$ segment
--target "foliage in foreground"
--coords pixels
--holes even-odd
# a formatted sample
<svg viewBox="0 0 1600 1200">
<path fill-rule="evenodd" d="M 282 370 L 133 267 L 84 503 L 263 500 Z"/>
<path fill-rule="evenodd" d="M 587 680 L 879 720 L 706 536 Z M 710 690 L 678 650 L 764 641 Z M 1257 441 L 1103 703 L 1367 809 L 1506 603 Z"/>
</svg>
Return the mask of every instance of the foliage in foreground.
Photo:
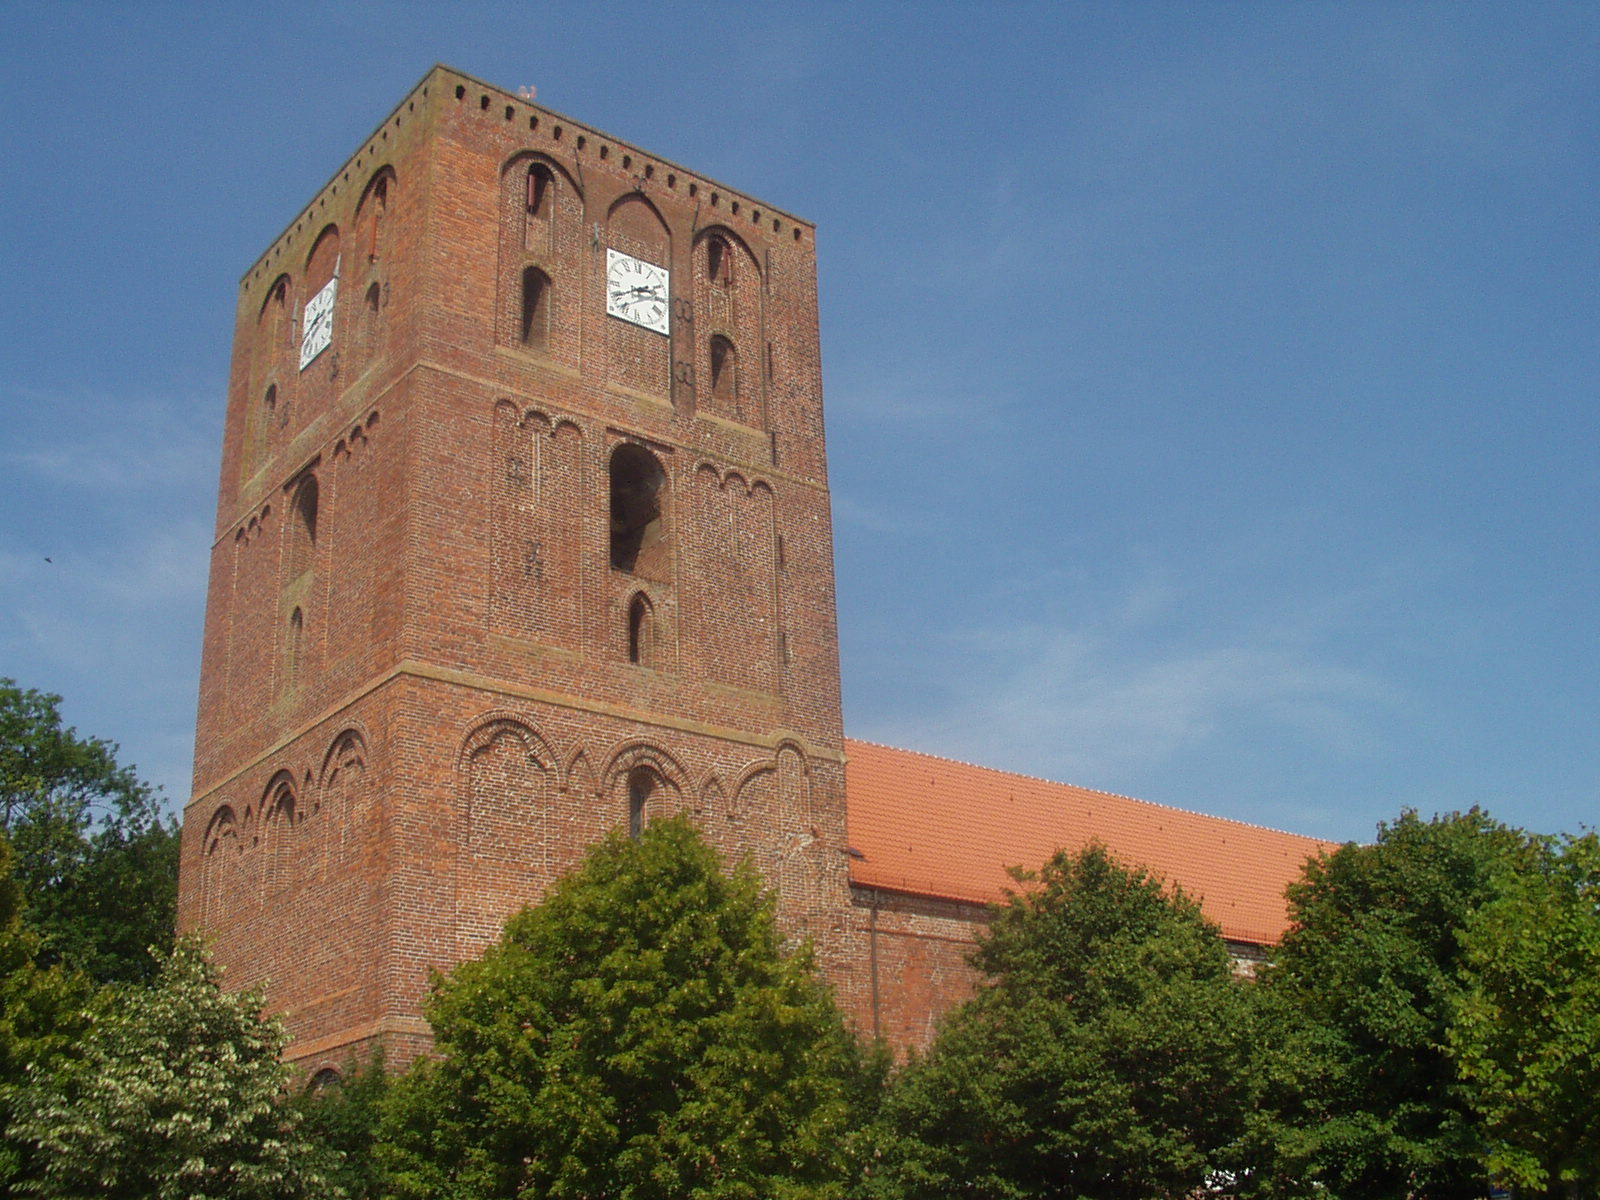
<svg viewBox="0 0 1600 1200">
<path fill-rule="evenodd" d="M 1446 1049 L 1451 1021 L 1466 989 L 1460 939 L 1474 911 L 1495 898 L 1527 839 L 1475 809 L 1426 821 L 1409 812 L 1382 828 L 1372 845 L 1349 844 L 1308 865 L 1302 881 L 1290 887 L 1292 927 L 1262 983 L 1315 1031 L 1318 1061 L 1309 1068 L 1316 1081 L 1278 1114 L 1277 1170 L 1331 1199 L 1410 1196 L 1422 1200 L 1478 1200 L 1487 1182 L 1480 1131 Z"/>
<path fill-rule="evenodd" d="M 298 1134 L 320 1149 L 325 1162 L 324 1173 L 333 1192 L 351 1200 L 376 1200 L 385 1194 L 374 1150 L 381 1116 L 393 1079 L 386 1067 L 384 1054 L 380 1051 L 364 1062 L 351 1061 L 338 1082 L 323 1086 L 312 1085 L 300 1090 L 294 1100 L 299 1115 Z"/>
<path fill-rule="evenodd" d="M 1447 1039 L 1462 1079 L 1467 1105 L 1481 1122 L 1489 1171 L 1522 1196 L 1593 1196 L 1600 1187 L 1600 931 L 1600 837 L 1589 835 L 1530 841 L 1497 897 L 1471 915 L 1464 934 L 1464 989 Z"/>
<path fill-rule="evenodd" d="M 1037 876 L 1038 886 L 1011 896 L 976 951 L 975 961 L 993 983 L 950 1018 L 927 1056 L 908 1065 L 889 1093 L 882 1126 L 883 1158 L 871 1185 L 878 1195 L 914 1197 L 960 1194 L 987 1198 L 1058 1197 L 1190 1197 L 1232 1163 L 1231 1154 L 1243 1134 L 1255 1025 L 1248 983 L 1236 978 L 1222 939 L 1189 898 L 1094 846 L 1078 854 L 1058 853 Z"/>
<path fill-rule="evenodd" d="M 36 964 L 40 938 L 22 923 L 23 894 L 12 874 L 12 853 L 5 835 L 0 832 L 0 1194 L 10 1195 L 24 1180 L 34 1178 L 42 1166 L 32 1144 L 19 1136 L 15 1125 L 24 1110 L 23 1091 L 35 1072 L 52 1070 L 79 1054 L 78 1041 L 88 1027 L 99 1001 L 92 983 L 81 974 Z"/>
<path fill-rule="evenodd" d="M 580 870 L 556 884 L 544 902 L 513 917 L 498 945 L 439 980 L 427 1011 L 442 1059 L 424 1062 L 395 1084 L 383 1153 L 395 1193 L 404 1197 L 682 1198 L 842 1196 L 858 1099 L 867 1092 L 858 1050 L 805 952 L 785 953 L 758 877 L 745 865 L 725 875 L 715 853 L 683 819 L 652 825 L 637 842 L 617 833 L 593 850 Z"/>
<path fill-rule="evenodd" d="M 75 966 L 101 981 L 150 979 L 158 965 L 148 948 L 169 946 L 174 936 L 179 839 L 176 823 L 162 816 L 160 796 L 116 760 L 117 746 L 98 738 L 83 738 L 61 722 L 60 697 L 17 686 L 13 680 L 0 679 L 0 831 L 9 836 L 16 854 L 16 876 L 27 897 L 26 923 L 42 936 L 41 959 Z"/>
<path fill-rule="evenodd" d="M 191 1200 L 214 1197 L 236 1200 L 283 1200 L 332 1194 L 317 1166 L 318 1152 L 296 1132 L 294 1112 L 283 1093 L 287 1070 L 278 1060 L 285 1038 L 279 1025 L 259 1017 L 261 994 L 222 992 L 217 972 L 196 943 L 180 942 L 153 985 L 123 990 L 113 1011 L 102 1012 L 83 1041 L 81 1060 L 68 1062 L 24 1092 L 12 1134 L 38 1148 L 43 1169 L 28 1191 L 55 1200 L 93 1196 L 130 1200 Z"/>
</svg>

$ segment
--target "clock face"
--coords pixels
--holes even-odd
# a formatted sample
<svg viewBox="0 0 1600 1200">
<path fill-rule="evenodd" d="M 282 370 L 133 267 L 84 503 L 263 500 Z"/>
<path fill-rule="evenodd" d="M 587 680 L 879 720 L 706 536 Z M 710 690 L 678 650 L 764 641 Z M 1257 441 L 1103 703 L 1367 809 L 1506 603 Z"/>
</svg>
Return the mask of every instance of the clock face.
<svg viewBox="0 0 1600 1200">
<path fill-rule="evenodd" d="M 669 334 L 669 273 L 665 268 L 637 259 L 613 249 L 607 249 L 607 313 L 662 334 Z"/>
<path fill-rule="evenodd" d="M 302 371 L 324 350 L 331 346 L 334 307 L 338 281 L 336 276 L 308 301 L 304 310 L 302 326 L 302 340 L 299 366 Z"/>
</svg>

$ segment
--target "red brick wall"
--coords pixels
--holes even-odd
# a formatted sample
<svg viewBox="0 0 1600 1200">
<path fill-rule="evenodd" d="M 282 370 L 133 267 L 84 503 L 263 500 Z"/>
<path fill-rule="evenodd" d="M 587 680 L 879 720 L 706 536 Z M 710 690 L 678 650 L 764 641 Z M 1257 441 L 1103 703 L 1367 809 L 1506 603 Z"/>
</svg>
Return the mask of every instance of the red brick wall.
<svg viewBox="0 0 1600 1200">
<path fill-rule="evenodd" d="M 830 517 L 822 426 L 813 229 L 761 202 L 458 74 L 437 68 L 391 115 L 241 282 L 206 630 L 193 798 L 185 818 L 179 923 L 209 932 L 234 984 L 264 981 L 295 1038 L 291 1054 L 313 1066 L 380 1039 L 402 1060 L 427 1043 L 418 1013 L 428 971 L 477 952 L 514 908 L 533 900 L 596 839 L 629 819 L 629 775 L 652 783 L 645 813 L 688 810 L 728 856 L 749 855 L 777 887 L 785 926 L 816 941 L 822 962 L 851 993 L 860 943 L 845 872 L 843 770 Z M 625 442 L 645 447 L 663 469 L 661 525 L 650 556 L 629 572 L 610 564 L 609 456 Z M 670 339 L 605 315 L 605 250 L 609 244 L 670 268 L 674 300 Z M 340 281 L 332 347 L 299 370 L 300 314 L 337 261 Z M 538 338 L 521 339 L 522 276 L 532 266 L 552 282 Z M 737 384 L 709 393 L 711 336 L 736 343 Z M 730 283 L 708 280 L 705 233 L 715 224 L 735 252 Z M 641 595 L 649 614 L 647 659 L 629 662 L 628 612 Z M 544 215 L 526 213 L 526 170 L 537 161 L 551 170 Z M 315 479 L 314 536 L 304 489 Z"/>
</svg>

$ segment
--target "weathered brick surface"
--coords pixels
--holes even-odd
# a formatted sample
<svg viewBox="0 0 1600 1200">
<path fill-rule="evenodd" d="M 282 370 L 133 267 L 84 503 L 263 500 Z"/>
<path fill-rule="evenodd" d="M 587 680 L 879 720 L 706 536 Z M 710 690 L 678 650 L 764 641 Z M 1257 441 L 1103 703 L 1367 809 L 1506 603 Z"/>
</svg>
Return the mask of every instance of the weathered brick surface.
<svg viewBox="0 0 1600 1200">
<path fill-rule="evenodd" d="M 778 889 L 785 928 L 809 937 L 853 1005 L 864 944 L 849 897 L 830 515 L 823 436 L 813 228 L 789 214 L 443 67 L 430 72 L 246 275 L 240 289 L 205 637 L 193 797 L 185 816 L 179 923 L 209 933 L 234 985 L 263 980 L 296 1039 L 290 1053 L 312 1067 L 381 1039 L 401 1061 L 427 1044 L 418 1012 L 428 973 L 478 951 L 516 907 L 534 900 L 603 832 L 643 815 L 688 809 L 727 855 L 750 855 Z M 642 447 L 661 465 L 660 514 L 628 570 L 612 565 L 611 454 L 626 443 Z M 671 268 L 674 325 L 670 339 L 605 314 L 607 247 Z M 300 369 L 303 308 L 338 273 L 332 346 Z M 734 347 L 713 386 L 713 337 Z M 523 312 L 528 278 L 546 281 L 537 306 Z"/>
</svg>

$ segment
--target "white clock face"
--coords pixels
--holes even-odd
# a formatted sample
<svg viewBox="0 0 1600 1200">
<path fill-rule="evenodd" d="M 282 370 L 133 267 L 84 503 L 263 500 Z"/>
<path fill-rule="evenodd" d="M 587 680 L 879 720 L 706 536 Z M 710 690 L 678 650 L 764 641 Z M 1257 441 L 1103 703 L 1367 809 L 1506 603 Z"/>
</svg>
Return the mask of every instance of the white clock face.
<svg viewBox="0 0 1600 1200">
<path fill-rule="evenodd" d="M 302 341 L 300 355 L 300 370 L 304 370 L 320 353 L 331 345 L 334 308 L 338 281 L 336 276 L 308 301 L 304 310 L 302 326 Z"/>
<path fill-rule="evenodd" d="M 613 249 L 607 249 L 607 313 L 662 334 L 669 334 L 669 272 L 665 268 L 637 259 Z"/>
</svg>

